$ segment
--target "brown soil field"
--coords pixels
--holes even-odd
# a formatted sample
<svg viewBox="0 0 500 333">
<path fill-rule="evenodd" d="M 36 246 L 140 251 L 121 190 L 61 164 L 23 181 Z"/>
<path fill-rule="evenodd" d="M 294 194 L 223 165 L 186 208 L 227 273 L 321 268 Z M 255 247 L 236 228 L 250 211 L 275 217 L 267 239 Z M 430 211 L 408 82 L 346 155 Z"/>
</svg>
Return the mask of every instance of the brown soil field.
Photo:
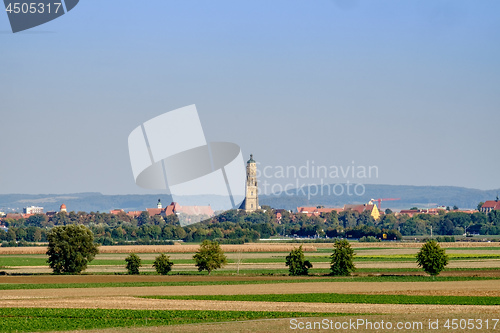
<svg viewBox="0 0 500 333">
<path fill-rule="evenodd" d="M 248 294 L 279 294 L 286 293 L 290 294 L 305 293 L 365 293 L 388 294 L 405 293 L 428 295 L 439 295 L 500 296 L 500 283 L 496 280 L 480 280 L 478 281 L 461 281 L 445 282 L 441 281 L 419 282 L 315 282 L 268 284 L 226 285 L 169 286 L 143 287 L 121 287 L 87 288 L 44 289 L 32 290 L 27 289 L 19 290 L 3 290 L 0 296 L 1 304 L 5 300 L 21 299 L 25 300 L 46 299 L 62 299 L 80 297 L 112 297 L 158 295 L 225 295 Z M 204 277 L 208 280 L 212 277 Z M 14 283 L 11 278 L 10 283 Z"/>
<path fill-rule="evenodd" d="M 235 311 L 272 311 L 295 312 L 319 312 L 342 313 L 371 313 L 378 314 L 382 313 L 391 314 L 448 314 L 453 313 L 496 314 L 500 313 L 500 306 L 460 305 L 417 305 L 395 304 L 358 304 L 336 303 L 266 302 L 218 301 L 147 299 L 121 296 L 123 297 L 103 297 L 59 299 L 45 299 L 15 300 L 3 299 L 0 307 L 25 307 L 48 308 L 91 308 L 114 309 L 159 310 L 212 310 Z"/>
<path fill-rule="evenodd" d="M 298 280 L 312 280 L 315 278 L 307 277 L 277 276 L 218 276 L 214 275 L 210 277 L 206 275 L 168 275 L 166 276 L 156 275 L 71 275 L 30 275 L 26 276 L 0 276 L 0 284 L 6 283 L 37 284 L 50 284 L 73 283 L 111 283 L 115 282 L 119 283 L 130 282 L 186 282 L 209 281 L 260 281 L 289 280 L 293 281 Z"/>
<path fill-rule="evenodd" d="M 460 318 L 480 318 L 485 319 L 498 318 L 500 306 L 423 305 L 369 304 L 274 302 L 213 301 L 144 299 L 136 296 L 159 295 L 208 295 L 310 293 L 359 293 L 382 294 L 431 295 L 491 296 L 500 296 L 500 283 L 496 281 L 467 281 L 439 282 L 397 282 L 393 283 L 375 282 L 310 282 L 296 283 L 292 282 L 280 284 L 183 286 L 148 287 L 60 289 L 20 290 L 3 290 L 0 296 L 0 307 L 74 308 L 181 310 L 263 311 L 342 313 L 352 313 L 356 315 L 345 317 L 330 317 L 334 322 L 362 318 L 373 322 L 382 320 L 395 322 L 417 320 L 427 323 L 429 319 L 440 319 L 444 323 L 445 319 Z M 169 281 L 204 281 L 208 280 L 223 281 L 247 279 L 251 280 L 296 279 L 314 279 L 305 277 L 269 277 L 187 276 L 82 276 L 0 276 L 0 283 L 73 283 L 94 282 L 98 279 L 102 282 Z M 279 319 L 170 326 L 166 327 L 122 328 L 86 331 L 81 332 L 145 332 L 216 332 L 232 330 L 236 332 L 290 332 L 290 319 Z M 324 318 L 311 318 L 313 322 Z M 363 332 L 375 332 L 372 330 L 359 330 Z M 426 330 L 414 330 L 421 333 Z"/>
</svg>

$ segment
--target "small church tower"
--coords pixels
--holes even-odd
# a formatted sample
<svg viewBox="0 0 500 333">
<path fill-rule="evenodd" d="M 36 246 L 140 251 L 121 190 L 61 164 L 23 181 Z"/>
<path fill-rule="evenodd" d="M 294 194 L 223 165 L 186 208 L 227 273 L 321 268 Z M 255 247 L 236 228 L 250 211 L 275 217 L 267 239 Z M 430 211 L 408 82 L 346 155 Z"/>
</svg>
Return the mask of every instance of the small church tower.
<svg viewBox="0 0 500 333">
<path fill-rule="evenodd" d="M 162 209 L 162 204 L 159 198 L 158 200 L 157 207 L 158 209 Z"/>
<path fill-rule="evenodd" d="M 244 208 L 246 212 L 253 212 L 260 208 L 259 206 L 258 197 L 257 179 L 256 176 L 257 166 L 252 154 L 251 153 L 250 158 L 247 162 L 246 175 L 246 191 L 244 204 Z"/>
</svg>

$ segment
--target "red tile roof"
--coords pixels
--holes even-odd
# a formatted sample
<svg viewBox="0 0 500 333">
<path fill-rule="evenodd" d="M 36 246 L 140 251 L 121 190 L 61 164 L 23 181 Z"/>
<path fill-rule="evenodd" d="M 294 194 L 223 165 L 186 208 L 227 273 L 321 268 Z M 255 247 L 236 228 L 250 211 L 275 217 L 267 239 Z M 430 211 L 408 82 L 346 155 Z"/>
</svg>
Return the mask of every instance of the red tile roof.
<svg viewBox="0 0 500 333">
<path fill-rule="evenodd" d="M 211 207 L 209 206 L 182 206 L 176 203 L 174 203 L 174 210 L 176 214 L 180 214 L 182 213 L 188 215 L 206 215 L 210 217 L 214 215 L 214 213 Z"/>
<path fill-rule="evenodd" d="M 162 208 L 146 208 L 146 210 L 149 214 L 150 216 L 161 215 L 161 214 L 163 210 Z"/>
<path fill-rule="evenodd" d="M 318 208 L 316 207 L 297 207 L 297 212 L 302 213 L 312 213 Z"/>
<path fill-rule="evenodd" d="M 17 220 L 23 218 L 23 215 L 22 214 L 8 213 L 5 218 L 8 219 L 12 219 Z"/>
<path fill-rule="evenodd" d="M 344 210 L 343 208 L 326 208 L 308 207 L 297 207 L 297 209 L 298 213 L 302 213 L 305 214 L 310 217 L 311 216 L 318 216 L 322 213 L 329 213 L 333 211 L 335 211 L 338 213 Z"/>
<path fill-rule="evenodd" d="M 375 205 L 367 204 L 364 204 L 360 205 L 345 205 L 344 207 L 344 211 L 349 210 L 357 211 L 360 214 L 366 211 L 372 212 L 375 207 Z"/>
<path fill-rule="evenodd" d="M 143 212 L 141 211 L 130 211 L 126 213 L 128 214 L 127 215 L 131 217 L 136 217 L 141 216 L 139 215 Z"/>
<path fill-rule="evenodd" d="M 481 208 L 490 208 L 494 210 L 500 210 L 500 201 L 486 201 Z"/>
</svg>

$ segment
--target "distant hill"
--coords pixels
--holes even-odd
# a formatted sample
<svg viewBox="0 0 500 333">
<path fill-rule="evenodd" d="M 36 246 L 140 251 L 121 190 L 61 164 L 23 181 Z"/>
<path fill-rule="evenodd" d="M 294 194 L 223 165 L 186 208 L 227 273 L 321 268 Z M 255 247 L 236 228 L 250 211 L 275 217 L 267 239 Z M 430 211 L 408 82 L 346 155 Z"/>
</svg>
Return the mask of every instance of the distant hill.
<svg viewBox="0 0 500 333">
<path fill-rule="evenodd" d="M 458 187 L 444 186 L 418 186 L 396 185 L 365 185 L 365 191 L 361 196 L 344 194 L 335 196 L 333 185 L 325 185 L 322 187 L 297 189 L 289 190 L 290 196 L 283 193 L 279 195 L 260 195 L 259 200 L 261 205 L 268 205 L 274 208 L 281 208 L 294 210 L 299 206 L 311 206 L 322 205 L 326 207 L 341 207 L 345 204 L 366 203 L 371 199 L 384 198 L 401 198 L 401 200 L 382 202 L 382 208 L 405 209 L 415 206 L 420 208 L 433 207 L 437 205 L 450 206 L 456 205 L 460 208 L 476 208 L 479 202 L 495 199 L 500 190 L 481 190 Z M 61 204 L 66 204 L 68 211 L 107 212 L 112 209 L 139 210 L 155 207 L 159 197 L 164 205 L 169 205 L 173 198 L 168 194 L 138 195 L 105 195 L 95 192 L 88 193 L 56 194 L 41 194 L 37 195 L 23 194 L 8 194 L 0 195 L 0 210 L 7 212 L 17 211 L 21 212 L 23 207 L 34 205 L 44 207 L 44 211 L 58 211 Z M 203 202 L 203 198 L 189 198 L 185 198 L 187 204 L 195 204 L 195 202 Z M 337 184 L 336 192 L 340 194 L 340 188 Z"/>
<path fill-rule="evenodd" d="M 23 207 L 30 206 L 43 206 L 45 212 L 50 211 L 59 211 L 60 206 L 63 202 L 67 207 L 68 211 L 103 212 L 108 212 L 112 209 L 124 209 L 125 211 L 134 210 L 143 210 L 146 208 L 155 208 L 159 198 L 165 206 L 171 203 L 172 199 L 170 195 L 162 195 L 158 194 L 150 195 L 104 195 L 100 193 L 74 193 L 72 194 L 42 194 L 38 195 L 20 194 L 14 194 L 0 195 L 0 210 L 7 212 L 14 211 L 21 212 Z"/>
</svg>

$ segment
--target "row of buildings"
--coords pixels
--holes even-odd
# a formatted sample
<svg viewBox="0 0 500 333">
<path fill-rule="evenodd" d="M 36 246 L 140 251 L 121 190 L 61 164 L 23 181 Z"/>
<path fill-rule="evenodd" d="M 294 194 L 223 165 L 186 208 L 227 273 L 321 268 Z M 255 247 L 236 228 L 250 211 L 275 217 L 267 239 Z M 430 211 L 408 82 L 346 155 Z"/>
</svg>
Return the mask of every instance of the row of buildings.
<svg viewBox="0 0 500 333">
<path fill-rule="evenodd" d="M 378 219 L 380 217 L 381 213 L 378 208 L 376 204 L 367 203 L 369 204 L 351 205 L 345 205 L 341 208 L 335 208 L 313 207 L 297 207 L 297 212 L 305 214 L 310 217 L 311 216 L 319 216 L 323 213 L 330 213 L 335 210 L 338 213 L 345 211 L 349 211 L 349 210 L 358 212 L 360 214 L 366 211 L 370 212 L 370 214 L 374 219 Z"/>
<path fill-rule="evenodd" d="M 215 215 L 215 214 L 211 206 L 183 206 L 175 202 L 173 202 L 164 209 L 160 199 L 158 199 L 157 208 L 146 208 L 145 211 L 151 216 L 158 216 L 167 217 L 173 215 L 181 216 L 182 215 L 194 217 L 198 216 L 202 217 L 211 217 Z M 117 215 L 121 214 L 125 214 L 130 217 L 137 217 L 141 215 L 144 211 L 132 211 L 126 212 L 122 209 L 115 209 L 110 211 L 111 214 Z"/>
<path fill-rule="evenodd" d="M 0 218 L 11 219 L 17 220 L 22 218 L 27 219 L 32 216 L 35 215 L 40 214 L 44 214 L 44 207 L 31 206 L 29 207 L 24 207 L 23 209 L 23 213 L 8 213 L 6 214 L 2 212 L 0 212 Z M 46 216 L 51 217 L 60 212 L 67 212 L 66 204 L 62 204 L 59 211 L 50 211 L 45 213 Z"/>
<path fill-rule="evenodd" d="M 370 212 L 370 214 L 375 220 L 385 213 L 379 210 L 376 204 L 371 202 L 367 204 L 353 205 L 345 205 L 341 208 L 308 207 L 297 207 L 297 213 L 302 213 L 308 216 L 319 216 L 323 213 L 328 213 L 335 211 L 338 213 L 349 210 L 358 212 L 360 214 L 366 211 Z M 471 214 L 473 213 L 480 212 L 487 214 L 494 210 L 500 210 L 500 201 L 498 198 L 493 201 L 487 201 L 481 206 L 479 210 L 452 210 L 455 212 L 459 212 Z M 438 208 L 421 209 L 401 210 L 395 214 L 402 215 L 404 214 L 410 217 L 419 214 L 439 215 L 439 212 L 446 210 L 446 207 L 436 207 Z"/>
</svg>

